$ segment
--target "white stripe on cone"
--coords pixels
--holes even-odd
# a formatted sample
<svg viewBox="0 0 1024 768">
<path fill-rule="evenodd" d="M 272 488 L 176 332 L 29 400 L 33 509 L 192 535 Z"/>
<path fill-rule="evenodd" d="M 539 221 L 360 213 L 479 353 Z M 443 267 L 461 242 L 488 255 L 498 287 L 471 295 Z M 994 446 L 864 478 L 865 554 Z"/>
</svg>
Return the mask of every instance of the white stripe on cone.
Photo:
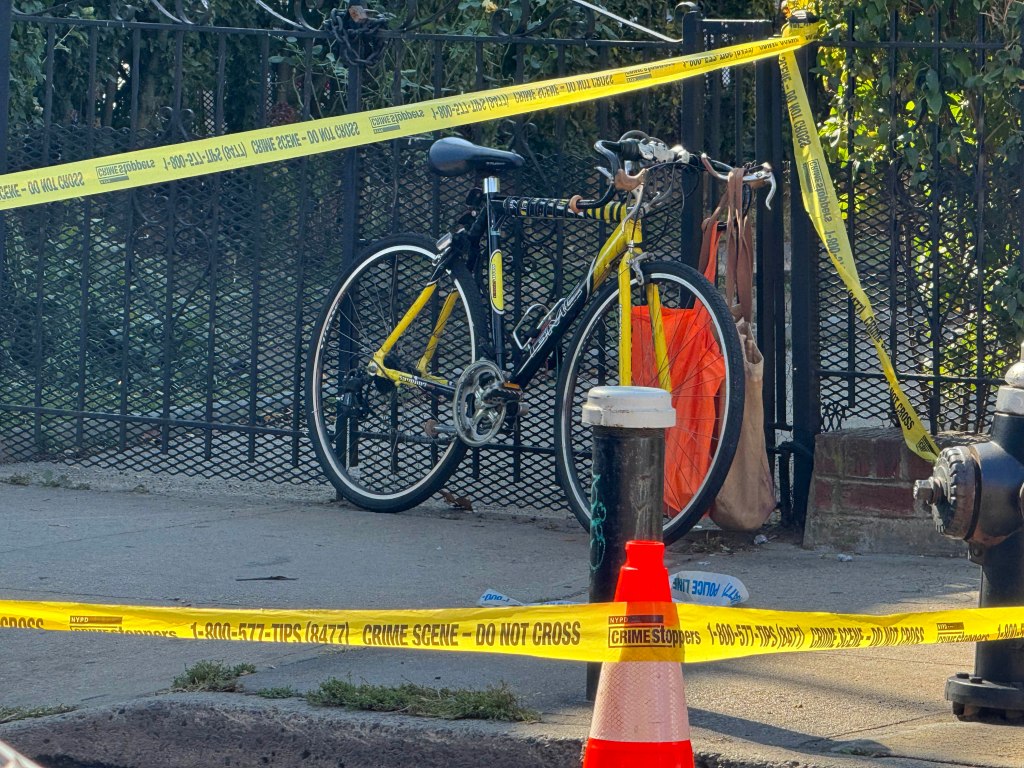
<svg viewBox="0 0 1024 768">
<path fill-rule="evenodd" d="M 590 734 L 591 739 L 624 742 L 677 742 L 690 740 L 690 732 L 681 664 L 673 662 L 615 662 L 602 665 Z"/>
</svg>

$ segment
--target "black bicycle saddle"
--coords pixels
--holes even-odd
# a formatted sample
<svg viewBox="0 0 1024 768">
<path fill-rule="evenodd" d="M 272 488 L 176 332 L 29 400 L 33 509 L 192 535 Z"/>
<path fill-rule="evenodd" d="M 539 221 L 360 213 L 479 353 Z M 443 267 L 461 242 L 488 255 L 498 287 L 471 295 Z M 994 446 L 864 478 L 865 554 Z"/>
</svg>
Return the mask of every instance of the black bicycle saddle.
<svg viewBox="0 0 1024 768">
<path fill-rule="evenodd" d="M 431 146 L 428 153 L 428 164 L 432 171 L 443 176 L 457 176 L 473 173 L 485 175 L 496 174 L 515 168 L 521 167 L 525 162 L 523 157 L 514 152 L 499 150 L 476 145 L 464 139 L 455 137 L 447 137 L 435 141 Z"/>
</svg>

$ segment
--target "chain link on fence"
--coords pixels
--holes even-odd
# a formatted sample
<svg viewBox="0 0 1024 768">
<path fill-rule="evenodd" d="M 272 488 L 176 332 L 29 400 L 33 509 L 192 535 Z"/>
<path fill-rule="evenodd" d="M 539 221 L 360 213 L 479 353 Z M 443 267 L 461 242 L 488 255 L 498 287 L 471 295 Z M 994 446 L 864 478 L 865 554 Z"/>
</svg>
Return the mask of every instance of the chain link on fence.
<svg viewBox="0 0 1024 768">
<path fill-rule="evenodd" d="M 0 214 L 0 462 L 50 461 L 229 478 L 301 483 L 322 481 L 303 424 L 303 362 L 310 325 L 343 264 L 369 241 L 391 232 L 413 230 L 435 236 L 447 227 L 465 192 L 464 182 L 430 177 L 423 166 L 426 137 Z M 455 3 L 333 13 L 271 0 L 222 19 L 218 3 L 141 4 L 113 0 L 100 11 L 77 1 L 34 12 L 39 3 L 0 8 L 12 37 L 0 40 L 1 168 L 12 171 L 213 135 L 661 58 L 768 36 L 771 23 L 706 20 L 693 11 L 666 22 L 658 8 L 638 8 L 638 22 L 683 38 L 677 43 L 614 39 L 624 31 L 572 3 L 456 10 Z M 839 162 L 832 166 L 862 277 L 908 395 L 934 431 L 985 429 L 995 386 L 1024 324 L 1024 272 L 1021 261 L 1021 95 L 999 84 L 1014 68 L 1012 29 L 999 16 L 913 17 L 897 10 L 886 16 L 850 15 L 820 48 L 818 62 L 828 93 L 817 109 Z M 848 297 L 799 209 L 785 227 L 780 210 L 758 218 L 757 342 L 765 354 L 766 433 L 777 471 L 784 519 L 801 520 L 810 479 L 814 435 L 823 429 L 895 423 L 884 382 Z M 529 159 L 526 171 L 504 181 L 513 193 L 566 195 L 596 188 L 590 144 L 637 127 L 729 161 L 768 160 L 785 171 L 777 67 L 766 63 L 714 73 L 668 88 L 461 129 L 473 141 L 517 149 Z M 544 508 L 562 497 L 553 475 L 551 408 L 554 370 L 528 394 L 532 410 L 503 446 L 472 452 L 448 490 L 477 504 Z M 524 222 L 513 231 L 508 303 L 513 323 L 532 302 L 547 305 L 574 281 L 603 233 L 599 223 Z M 691 258 L 699 222 L 719 192 L 709 186 L 692 190 L 679 217 L 667 212 L 657 224 L 659 251 Z M 513 483 L 481 482 L 495 470 Z"/>
</svg>

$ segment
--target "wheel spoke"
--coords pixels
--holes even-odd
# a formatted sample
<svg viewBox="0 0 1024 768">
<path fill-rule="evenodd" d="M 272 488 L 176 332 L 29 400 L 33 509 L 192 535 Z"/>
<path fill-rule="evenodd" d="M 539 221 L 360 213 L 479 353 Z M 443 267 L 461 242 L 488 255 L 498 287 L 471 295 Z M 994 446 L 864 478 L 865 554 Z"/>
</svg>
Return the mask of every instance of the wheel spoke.
<svg viewBox="0 0 1024 768">
<path fill-rule="evenodd" d="M 340 289 L 327 304 L 335 308 L 331 317 L 318 321 L 311 345 L 311 359 L 318 360 L 320 375 L 307 377 L 310 434 L 326 474 L 341 494 L 358 504 L 380 510 L 398 510 L 422 500 L 455 469 L 465 447 L 446 433 L 431 438 L 424 429 L 450 401 L 437 393 L 367 373 L 373 357 L 429 281 L 433 271 L 433 247 L 426 238 L 395 236 L 372 246 L 340 280 Z M 449 380 L 455 379 L 454 369 L 466 369 L 476 359 L 474 317 L 479 317 L 479 308 L 468 306 L 469 289 L 456 290 L 456 281 L 468 285 L 472 279 L 461 265 L 440 280 L 436 290 L 457 295 L 448 325 L 432 360 L 432 371 Z M 422 316 L 401 334 L 387 356 L 387 366 L 411 374 L 434 328 Z M 335 441 L 340 440 L 354 447 L 347 451 Z M 359 415 L 343 409 L 357 406 Z M 353 403 L 339 399 L 347 393 Z"/>
<path fill-rule="evenodd" d="M 669 313 L 687 312 L 683 315 L 665 314 L 667 365 L 673 379 L 672 400 L 678 409 L 680 425 L 667 431 L 666 473 L 674 478 L 674 496 L 686 485 L 692 485 L 689 501 L 682 495 L 680 513 L 665 520 L 664 540 L 673 541 L 692 527 L 703 513 L 703 506 L 714 498 L 731 461 L 742 413 L 742 363 L 734 322 L 719 292 L 695 271 L 678 263 L 645 264 L 645 279 L 657 283 L 662 304 Z M 568 388 L 559 398 L 557 456 L 563 476 L 567 478 L 574 511 L 582 522 L 588 522 L 592 432 L 579 421 L 580 408 L 590 387 L 614 381 L 618 370 L 618 299 L 615 285 L 603 290 L 581 320 L 577 334 L 569 348 L 559 385 Z M 633 383 L 658 386 L 659 378 L 649 323 L 646 334 L 634 335 Z M 708 407 L 697 403 L 698 398 L 714 403 L 709 417 Z M 634 284 L 634 302 L 641 297 Z"/>
</svg>

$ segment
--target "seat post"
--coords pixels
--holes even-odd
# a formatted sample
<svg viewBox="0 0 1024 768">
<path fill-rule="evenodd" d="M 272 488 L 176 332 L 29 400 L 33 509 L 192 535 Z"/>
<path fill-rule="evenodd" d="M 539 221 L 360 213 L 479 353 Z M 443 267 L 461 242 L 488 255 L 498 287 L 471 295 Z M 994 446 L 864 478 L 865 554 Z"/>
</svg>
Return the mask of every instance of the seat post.
<svg viewBox="0 0 1024 768">
<path fill-rule="evenodd" d="M 499 221 L 500 217 L 493 211 L 492 198 L 500 193 L 499 179 L 494 176 L 488 176 L 483 179 L 483 190 L 487 209 L 488 229 L 488 292 L 491 314 L 492 343 L 494 347 L 494 361 L 503 372 L 505 368 L 504 341 L 504 301 L 503 270 Z"/>
</svg>

